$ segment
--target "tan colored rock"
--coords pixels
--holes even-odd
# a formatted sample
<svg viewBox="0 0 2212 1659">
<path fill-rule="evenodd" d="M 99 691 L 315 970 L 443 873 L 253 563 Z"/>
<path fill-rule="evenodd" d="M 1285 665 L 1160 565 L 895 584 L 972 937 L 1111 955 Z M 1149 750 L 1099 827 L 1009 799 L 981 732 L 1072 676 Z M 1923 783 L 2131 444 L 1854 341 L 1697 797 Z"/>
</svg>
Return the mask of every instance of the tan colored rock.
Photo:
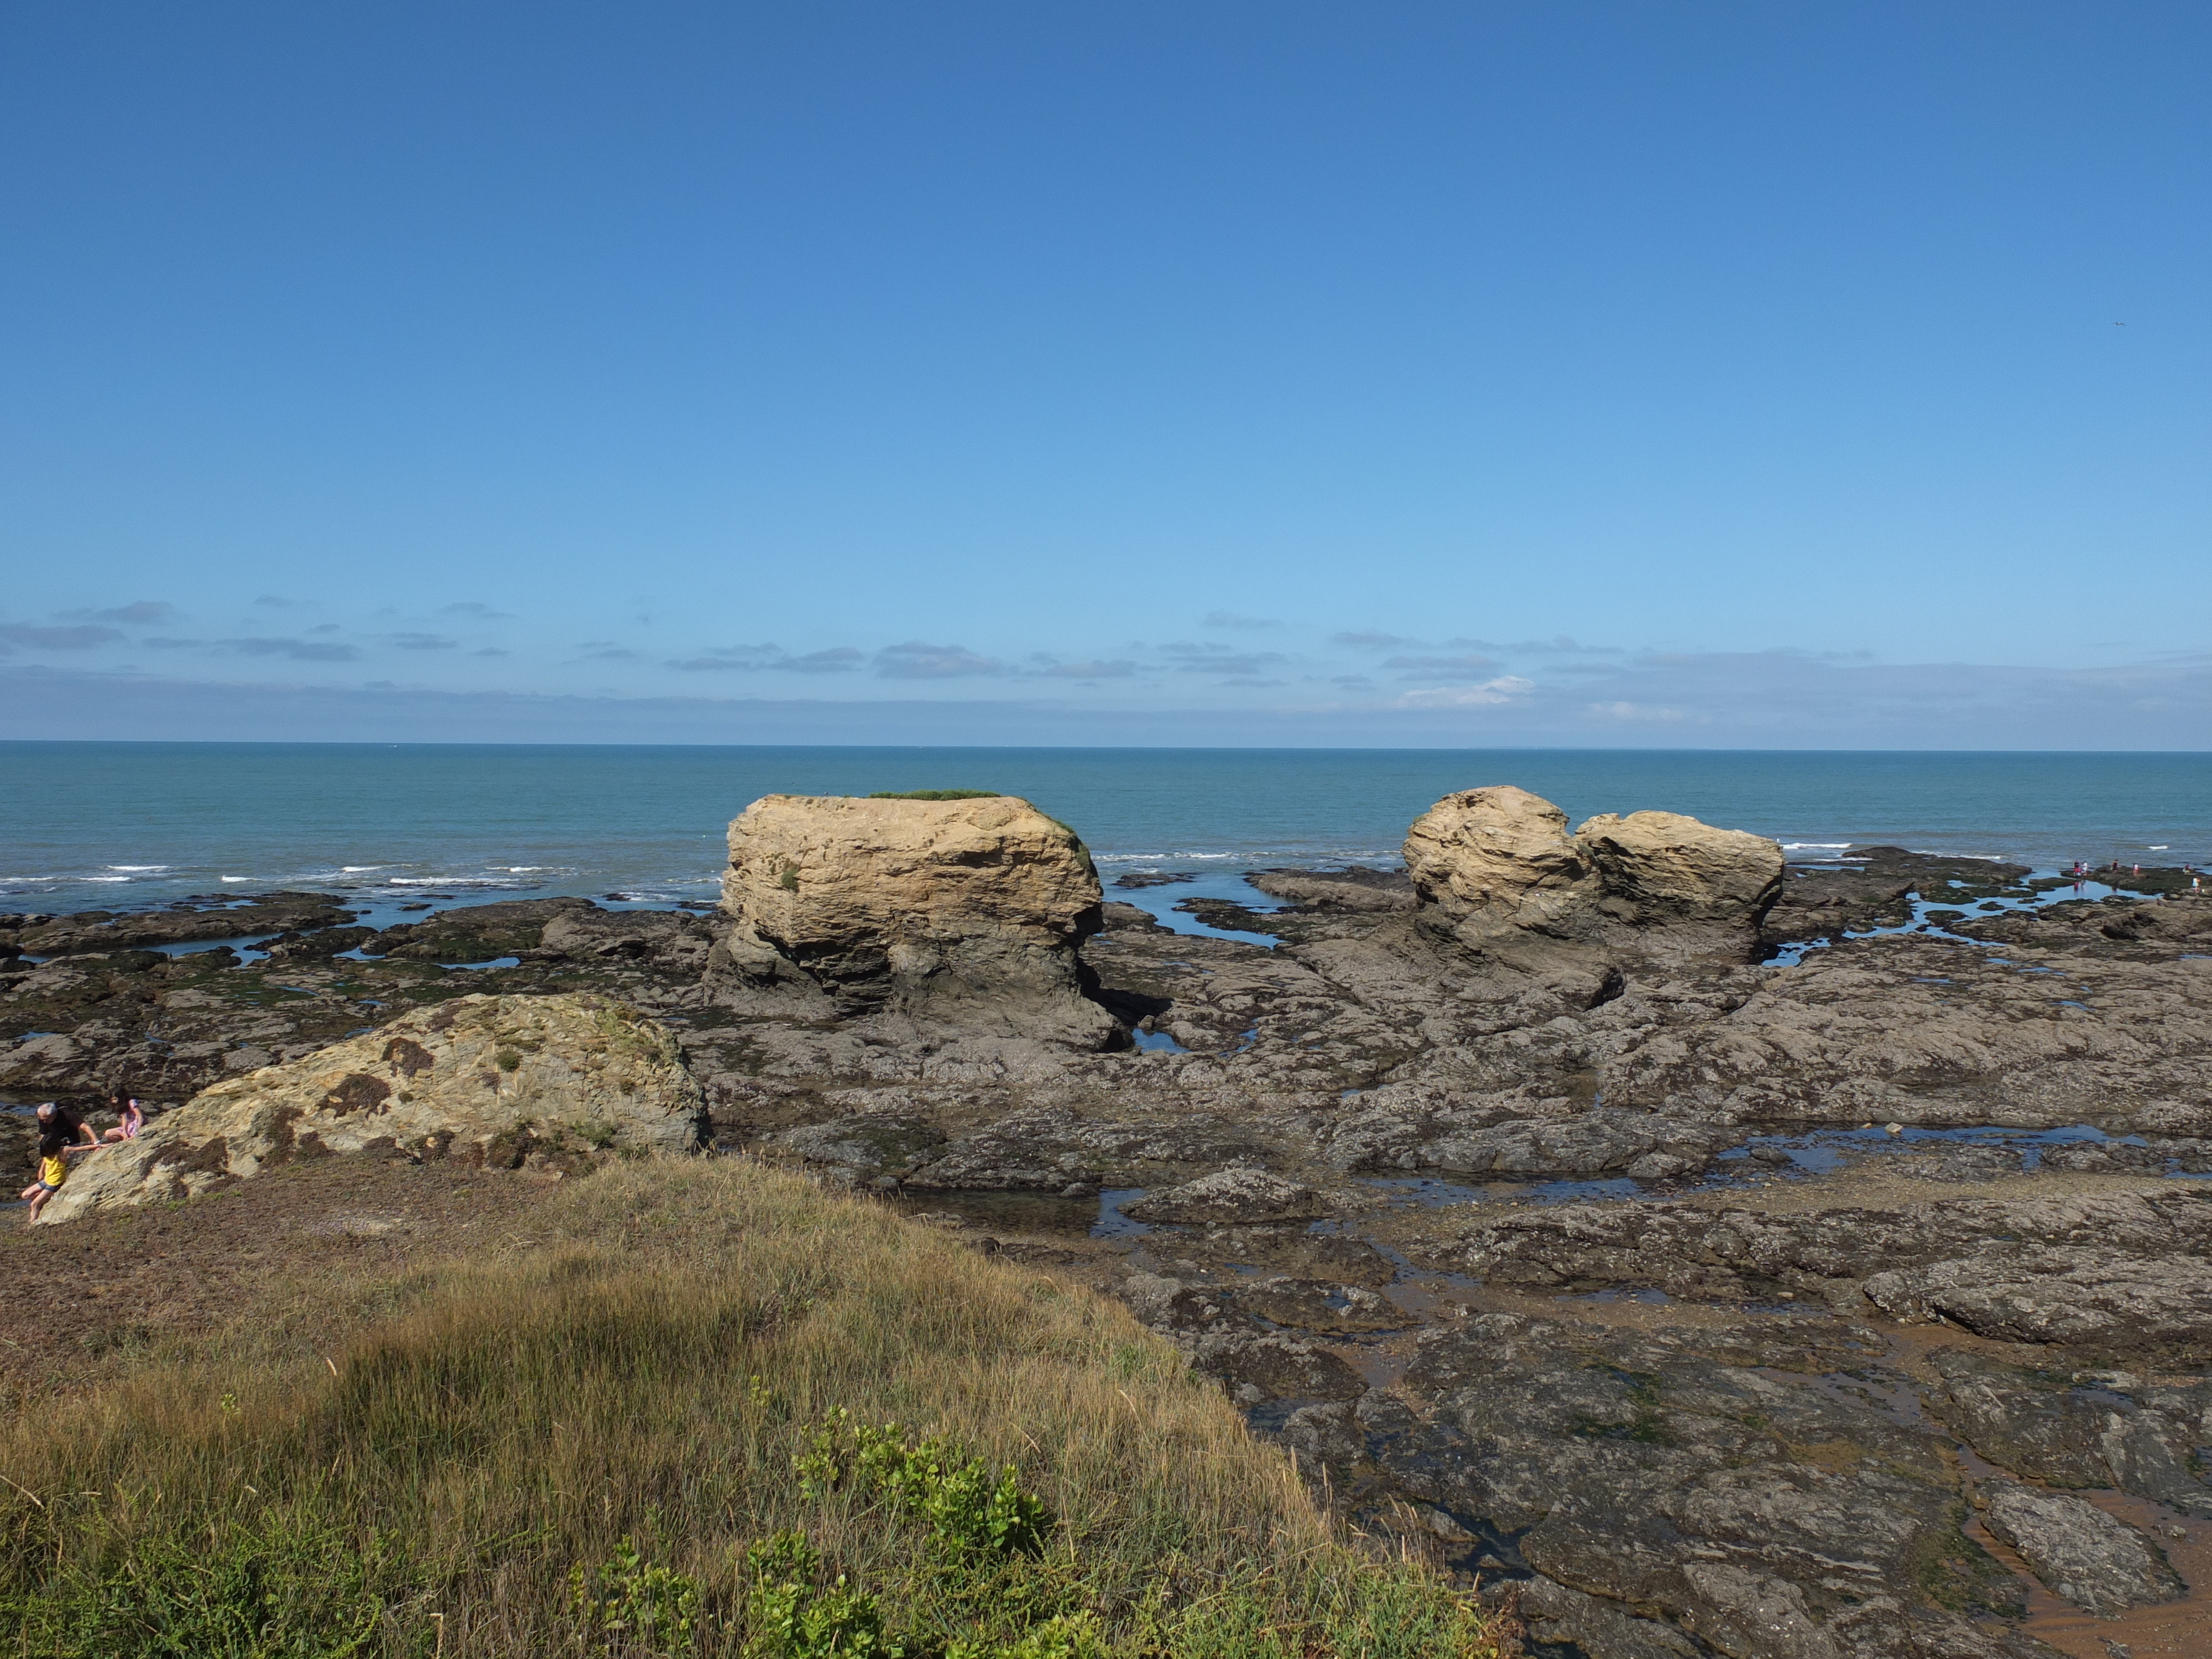
<svg viewBox="0 0 2212 1659">
<path fill-rule="evenodd" d="M 215 1085 L 148 1125 L 138 1139 L 86 1155 L 46 1209 L 41 1221 L 57 1222 L 97 1209 L 183 1197 L 299 1158 L 368 1151 L 514 1167 L 533 1152 L 574 1156 L 613 1146 L 681 1152 L 698 1146 L 706 1126 L 705 1100 L 667 1030 L 628 1006 L 597 997 L 469 995 L 408 1014 L 370 1033 L 297 1060 Z"/>
<path fill-rule="evenodd" d="M 830 992 L 847 1015 L 888 1009 L 989 1033 L 1095 1048 L 1112 1040 L 1113 1018 L 1083 997 L 1079 944 L 1103 926 L 1102 892 L 1090 856 L 1073 831 L 1015 796 L 943 801 L 770 795 L 755 803 L 731 825 L 723 906 L 739 925 L 722 948 L 738 970 L 760 980 L 793 968 Z"/>
<path fill-rule="evenodd" d="M 1716 829 L 1683 815 L 1656 811 L 1592 817 L 1571 836 L 1563 811 L 1528 792 L 1504 785 L 1448 795 L 1413 823 L 1403 850 L 1425 929 L 1477 951 L 1510 962 L 1531 963 L 1568 946 L 1662 957 L 1747 956 L 1755 946 L 1759 923 L 1780 890 L 1784 860 L 1777 842 L 1744 832 Z"/>
<path fill-rule="evenodd" d="M 1574 842 L 1601 879 L 1610 907 L 1635 925 L 1674 922 L 1735 925 L 1749 915 L 1753 927 L 1778 895 L 1784 875 L 1784 856 L 1778 842 L 1747 832 L 1712 828 L 1691 817 L 1665 811 L 1643 811 L 1624 817 L 1603 814 L 1583 823 Z"/>
<path fill-rule="evenodd" d="M 1567 814 L 1548 801 L 1513 786 L 1498 786 L 1456 793 L 1440 800 L 1411 825 L 1402 850 L 1419 900 L 1475 930 L 1467 942 L 1516 928 L 1545 931 L 1554 921 L 1575 917 L 1598 897 L 1589 866 L 1569 832 Z"/>
</svg>

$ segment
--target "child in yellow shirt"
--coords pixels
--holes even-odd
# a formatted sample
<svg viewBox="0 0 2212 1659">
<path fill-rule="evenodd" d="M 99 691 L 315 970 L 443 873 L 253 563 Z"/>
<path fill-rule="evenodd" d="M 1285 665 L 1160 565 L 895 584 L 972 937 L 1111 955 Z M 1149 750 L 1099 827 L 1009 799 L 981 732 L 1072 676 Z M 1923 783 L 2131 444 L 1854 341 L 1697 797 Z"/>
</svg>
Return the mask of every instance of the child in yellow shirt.
<svg viewBox="0 0 2212 1659">
<path fill-rule="evenodd" d="M 73 1153 L 95 1149 L 73 1143 L 70 1138 L 54 1130 L 40 1137 L 39 1144 L 39 1176 L 20 1195 L 29 1203 L 29 1222 L 35 1224 L 45 1205 L 55 1192 L 58 1191 L 68 1176 L 68 1159 Z"/>
</svg>

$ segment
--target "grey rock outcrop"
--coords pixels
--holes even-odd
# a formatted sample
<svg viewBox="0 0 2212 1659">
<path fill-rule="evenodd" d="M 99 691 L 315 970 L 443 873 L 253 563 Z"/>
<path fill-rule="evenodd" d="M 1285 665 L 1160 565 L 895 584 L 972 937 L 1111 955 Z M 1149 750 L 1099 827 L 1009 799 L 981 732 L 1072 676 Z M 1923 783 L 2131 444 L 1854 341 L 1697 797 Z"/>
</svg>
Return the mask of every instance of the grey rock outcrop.
<svg viewBox="0 0 2212 1659">
<path fill-rule="evenodd" d="M 2212 1260 L 2203 1255 L 2144 1257 L 2106 1247 L 1989 1250 L 1923 1267 L 1876 1273 L 1866 1280 L 1866 1296 L 1893 1317 L 1907 1321 L 1944 1319 L 1987 1338 L 2016 1342 L 2075 1344 L 2116 1351 L 2160 1351 L 2191 1359 L 2212 1358 Z"/>
<path fill-rule="evenodd" d="M 902 1174 L 932 1154 L 945 1139 L 945 1134 L 926 1118 L 909 1112 L 889 1111 L 852 1115 L 823 1123 L 798 1126 L 769 1137 L 769 1144 L 848 1180 Z"/>
<path fill-rule="evenodd" d="M 1958 1492 L 1941 1440 L 1844 1393 L 1826 1393 L 1790 1374 L 1868 1364 L 1870 1349 L 1826 1321 L 1776 1316 L 1733 1327 L 1613 1332 L 1497 1312 L 1425 1332 L 1404 1386 L 1424 1402 L 1419 1413 L 1361 1401 L 1374 1456 L 1410 1498 L 1454 1516 L 1479 1516 L 1510 1537 L 1542 1581 L 1531 1587 L 1532 1611 L 1595 1656 L 1717 1652 L 1748 1659 L 1915 1659 L 1920 1656 L 2046 1653 L 2039 1644 L 1982 1632 L 1961 1613 L 2018 1616 L 2016 1585 L 1990 1558 L 1957 1532 Z"/>
<path fill-rule="evenodd" d="M 1249 1131 L 1203 1115 L 1186 1115 L 1169 1122 L 1093 1121 L 1057 1107 L 1034 1107 L 919 1156 L 923 1160 L 905 1177 L 908 1186 L 924 1190 L 1095 1190 L 1102 1185 L 1148 1186 L 1163 1180 L 1170 1184 L 1198 1170 L 1256 1155 L 1259 1147 Z"/>
<path fill-rule="evenodd" d="M 1252 872 L 1245 879 L 1258 890 L 1311 909 L 1383 913 L 1413 910 L 1416 902 L 1409 879 L 1401 872 L 1357 867 L 1339 871 L 1268 870 Z"/>
<path fill-rule="evenodd" d="M 1593 817 L 1571 836 L 1564 811 L 1517 787 L 1502 786 L 1458 792 L 1437 803 L 1412 825 L 1403 848 L 1424 931 L 1470 951 L 1515 964 L 1540 963 L 1565 946 L 1592 947 L 1662 959 L 1749 957 L 1757 950 L 1759 925 L 1781 890 L 1784 860 L 1777 842 L 1744 832 L 1716 829 L 1682 815 L 1654 811 Z"/>
<path fill-rule="evenodd" d="M 1948 1321 L 1986 1338 L 2033 1344 L 2069 1344 L 2191 1361 L 2212 1351 L 2212 1198 L 2185 1189 L 2169 1194 L 2039 1200 L 1950 1200 L 1890 1209 L 1842 1208 L 1780 1212 L 1680 1203 L 1646 1204 L 1632 1209 L 1573 1205 L 1516 1214 L 1468 1229 L 1466 1265 L 1498 1282 L 1577 1290 L 1636 1285 L 1697 1300 L 1759 1299 L 1778 1294 L 1864 1297 L 1891 1316 L 1907 1322 Z"/>
<path fill-rule="evenodd" d="M 1122 1212 L 1132 1218 L 1149 1222 L 1211 1224 L 1248 1224 L 1309 1218 L 1324 1212 L 1314 1190 L 1256 1169 L 1233 1169 L 1217 1171 L 1125 1206 Z"/>
<path fill-rule="evenodd" d="M 587 899 L 567 897 L 509 901 L 459 908 L 434 914 L 420 921 L 387 928 L 362 947 L 366 954 L 404 960 L 457 963 L 480 963 L 538 948 L 547 930 L 568 916 L 600 915 Z"/>
<path fill-rule="evenodd" d="M 2212 1520 L 2212 1491 L 2197 1450 L 2212 1423 L 2212 1382 L 2159 1380 L 2109 1370 L 2078 1374 L 2009 1364 L 1974 1352 L 1947 1348 L 1933 1355 L 1930 1364 L 1942 1379 L 1943 1393 L 1931 1402 L 1931 1408 L 1981 1456 L 2020 1475 L 2062 1488 L 2108 1487 L 2154 1500 L 2200 1519 Z"/>
<path fill-rule="evenodd" d="M 1347 1116 L 1330 1133 L 1329 1157 L 1346 1171 L 1437 1171 L 1494 1177 L 1591 1176 L 1620 1172 L 1644 1179 L 1674 1178 L 1705 1168 L 1719 1139 L 1712 1131 L 1655 1114 L 1606 1110 L 1539 1116 L 1536 1113 L 1569 1103 L 1508 1100 L 1423 1108 L 1389 1102 Z"/>
<path fill-rule="evenodd" d="M 2021 1553 L 2051 1591 L 2094 1613 L 2108 1614 L 2179 1599 L 2188 1589 L 2160 1550 L 2141 1533 L 2083 1499 L 2062 1493 L 2041 1491 L 2013 1481 L 1992 1480 L 1981 1486 L 1990 1529 Z"/>
<path fill-rule="evenodd" d="M 1218 1381 L 1231 1398 L 1248 1407 L 1265 1401 L 1348 1401 L 1364 1393 L 1364 1383 L 1347 1363 L 1324 1347 L 1267 1328 L 1236 1304 L 1236 1297 L 1213 1287 L 1186 1285 L 1165 1276 L 1138 1273 L 1124 1284 L 1121 1293 L 1140 1321 L 1175 1343 L 1195 1370 Z"/>
<path fill-rule="evenodd" d="M 1110 1047 L 1119 1030 L 1111 1014 L 1085 998 L 1079 945 L 1102 927 L 1103 892 L 1088 853 L 1074 833 L 1018 798 L 999 796 L 945 801 L 772 795 L 756 802 L 732 823 L 722 902 L 737 925 L 721 948 L 733 973 L 760 984 L 802 978 L 822 988 L 847 1018 L 891 1011 L 927 1024 L 1081 1048 Z"/>
<path fill-rule="evenodd" d="M 51 958 L 83 954 L 103 954 L 166 945 L 281 933 L 291 930 L 325 927 L 351 920 L 353 912 L 339 908 L 343 901 L 331 895 L 278 890 L 241 902 L 221 898 L 182 901 L 157 910 L 121 913 L 90 910 L 68 915 L 16 915 L 0 917 L 0 955 Z"/>
<path fill-rule="evenodd" d="M 1485 1600 L 1502 1606 L 1510 1590 L 1531 1637 L 1543 1644 L 1573 1644 L 1586 1653 L 1613 1659 L 1698 1659 L 1701 1650 L 1677 1630 L 1626 1613 L 1618 1602 L 1589 1595 L 1538 1576 L 1523 1581 L 1499 1579 L 1485 1587 Z"/>
<path fill-rule="evenodd" d="M 705 1127 L 705 1102 L 666 1030 L 623 1006 L 592 997 L 470 995 L 408 1014 L 368 1035 L 213 1086 L 149 1124 L 139 1138 L 87 1155 L 40 1218 L 52 1224 L 98 1209 L 185 1197 L 299 1158 L 368 1151 L 514 1166 L 539 1148 L 579 1157 L 611 1146 L 684 1152 L 698 1145 Z"/>
</svg>

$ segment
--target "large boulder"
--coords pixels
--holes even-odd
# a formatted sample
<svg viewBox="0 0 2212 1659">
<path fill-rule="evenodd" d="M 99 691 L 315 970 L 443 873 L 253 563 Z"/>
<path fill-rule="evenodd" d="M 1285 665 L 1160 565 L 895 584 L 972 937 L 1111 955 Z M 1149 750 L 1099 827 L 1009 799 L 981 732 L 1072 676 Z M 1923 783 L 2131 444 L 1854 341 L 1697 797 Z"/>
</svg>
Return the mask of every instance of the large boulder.
<svg viewBox="0 0 2212 1659">
<path fill-rule="evenodd" d="M 97 1209 L 180 1198 L 299 1158 L 367 1152 L 514 1167 L 535 1152 L 565 1159 L 617 1147 L 682 1152 L 699 1146 L 707 1126 L 705 1101 L 666 1029 L 625 1006 L 597 997 L 469 995 L 408 1014 L 361 1037 L 215 1085 L 151 1122 L 137 1139 L 86 1155 L 40 1218 L 54 1223 Z"/>
<path fill-rule="evenodd" d="M 1092 1049 L 1113 1042 L 1117 1028 L 1110 1013 L 1086 999 L 1079 945 L 1103 927 L 1103 893 L 1089 854 L 1073 831 L 1017 797 L 1000 796 L 945 800 L 771 795 L 756 802 L 731 824 L 723 906 L 738 924 L 723 950 L 736 969 L 761 981 L 793 969 L 823 988 L 846 1016 L 894 1012 L 930 1024 Z"/>
<path fill-rule="evenodd" d="M 1595 948 L 1673 959 L 1706 956 L 1746 958 L 1756 951 L 1759 923 L 1780 891 L 1784 859 L 1777 842 L 1745 832 L 1716 829 L 1682 815 L 1656 811 L 1592 817 L 1571 835 L 1565 811 L 1530 793 L 1505 785 L 1448 795 L 1413 823 L 1403 848 L 1424 930 L 1469 950 L 1510 963 L 1532 963 L 1565 948 Z"/>
</svg>

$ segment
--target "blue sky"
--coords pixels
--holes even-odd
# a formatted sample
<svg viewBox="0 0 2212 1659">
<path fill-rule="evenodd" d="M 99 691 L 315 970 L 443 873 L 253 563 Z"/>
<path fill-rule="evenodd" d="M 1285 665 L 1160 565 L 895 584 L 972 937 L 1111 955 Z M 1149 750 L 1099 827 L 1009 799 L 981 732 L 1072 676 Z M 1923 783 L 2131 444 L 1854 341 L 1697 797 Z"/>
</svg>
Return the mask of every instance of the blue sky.
<svg viewBox="0 0 2212 1659">
<path fill-rule="evenodd" d="M 2200 4 L 1206 3 L 125 5 L 12 9 L 1 48 L 0 736 L 544 738 L 2202 747 L 2212 705 L 2207 461 L 2212 441 L 2212 14 Z"/>
</svg>

